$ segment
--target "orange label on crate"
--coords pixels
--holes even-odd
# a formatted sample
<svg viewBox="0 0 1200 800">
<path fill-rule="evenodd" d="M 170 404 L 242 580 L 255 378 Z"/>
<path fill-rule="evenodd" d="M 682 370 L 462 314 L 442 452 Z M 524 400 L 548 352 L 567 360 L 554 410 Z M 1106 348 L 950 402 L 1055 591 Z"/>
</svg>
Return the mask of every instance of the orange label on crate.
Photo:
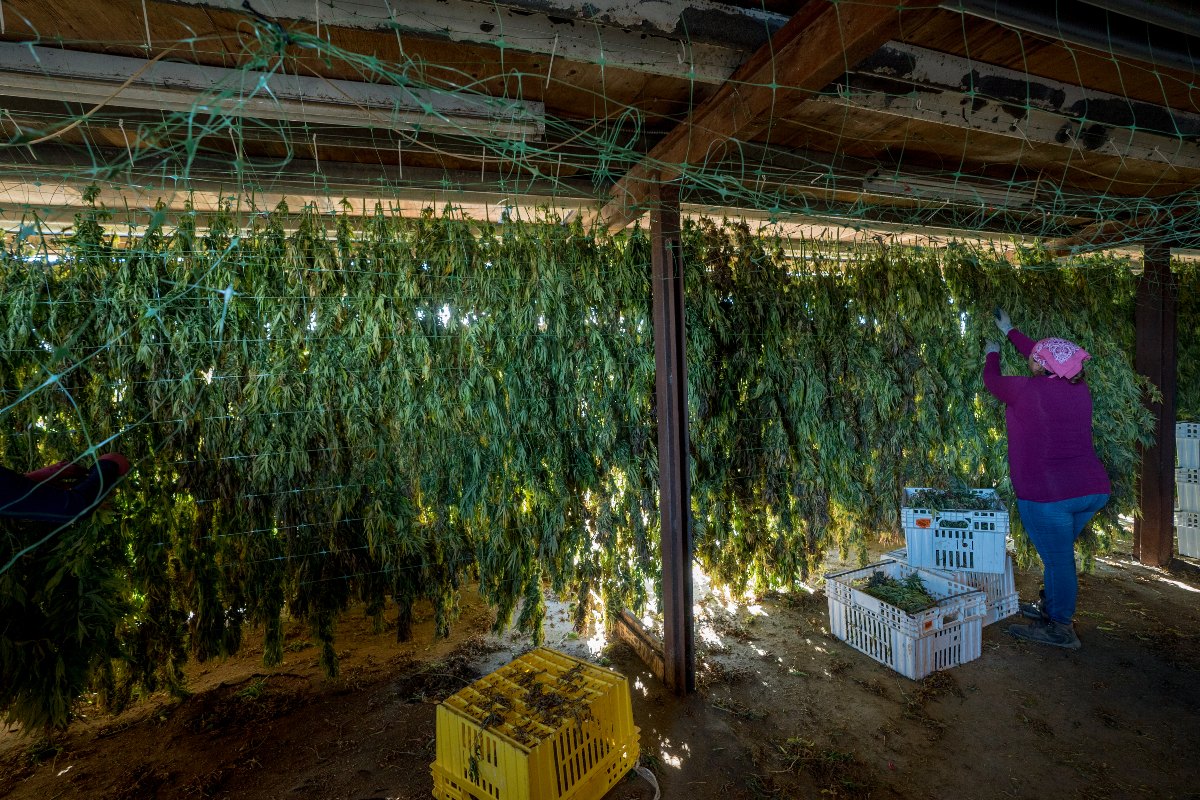
<svg viewBox="0 0 1200 800">
<path fill-rule="evenodd" d="M 917 528 L 926 529 L 930 528 L 932 524 L 932 518 L 918 518 L 914 521 Z"/>
</svg>

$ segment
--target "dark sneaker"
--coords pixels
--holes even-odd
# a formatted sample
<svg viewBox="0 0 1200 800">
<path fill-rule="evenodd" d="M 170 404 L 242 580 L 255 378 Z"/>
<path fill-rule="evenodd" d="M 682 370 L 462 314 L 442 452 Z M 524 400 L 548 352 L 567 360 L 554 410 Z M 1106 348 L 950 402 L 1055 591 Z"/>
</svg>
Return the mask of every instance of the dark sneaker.
<svg viewBox="0 0 1200 800">
<path fill-rule="evenodd" d="M 1045 592 L 1044 587 L 1039 590 L 1039 599 L 1032 603 L 1019 602 L 1019 611 L 1024 617 L 1045 622 L 1049 622 L 1050 618 L 1045 609 Z"/>
<path fill-rule="evenodd" d="M 1040 600 L 1032 603 L 1020 602 L 1019 607 L 1020 612 L 1025 618 L 1047 622 L 1051 620 L 1044 610 L 1043 604 Z"/>
<path fill-rule="evenodd" d="M 1078 651 L 1081 645 L 1072 625 L 1050 621 L 1046 622 L 1035 621 L 1026 625 L 1016 624 L 1010 626 L 1006 629 L 1009 634 L 1021 640 L 1044 644 Z"/>
</svg>

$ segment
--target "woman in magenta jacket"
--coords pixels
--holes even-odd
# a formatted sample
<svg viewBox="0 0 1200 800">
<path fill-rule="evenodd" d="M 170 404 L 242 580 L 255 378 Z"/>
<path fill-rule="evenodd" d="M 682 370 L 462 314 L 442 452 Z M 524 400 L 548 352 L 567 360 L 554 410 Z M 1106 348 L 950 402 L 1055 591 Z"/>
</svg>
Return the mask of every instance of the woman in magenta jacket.
<svg viewBox="0 0 1200 800">
<path fill-rule="evenodd" d="M 1022 605 L 1022 611 L 1034 620 L 1028 625 L 1011 625 L 1007 632 L 1022 639 L 1072 649 L 1081 647 L 1073 626 L 1077 591 L 1074 543 L 1090 519 L 1107 503 L 1111 489 L 1109 478 L 1095 451 L 1092 436 L 1092 398 L 1083 377 L 1083 364 L 1091 356 L 1076 344 L 1056 337 L 1034 341 L 1013 327 L 1007 313 L 997 309 L 996 324 L 1021 355 L 1027 357 L 1031 376 L 1002 376 L 1000 368 L 1000 344 L 991 341 L 987 344 L 983 377 L 985 387 L 1005 405 L 1010 475 L 1024 528 L 1043 561 L 1045 588 L 1041 604 Z"/>
</svg>

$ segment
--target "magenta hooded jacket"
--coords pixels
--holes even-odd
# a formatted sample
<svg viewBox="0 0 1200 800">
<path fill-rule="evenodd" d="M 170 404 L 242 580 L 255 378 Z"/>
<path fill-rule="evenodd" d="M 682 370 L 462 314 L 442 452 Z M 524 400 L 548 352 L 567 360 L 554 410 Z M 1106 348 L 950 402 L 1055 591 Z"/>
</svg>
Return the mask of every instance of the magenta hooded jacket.
<svg viewBox="0 0 1200 800">
<path fill-rule="evenodd" d="M 1010 478 L 1018 499 L 1037 502 L 1052 502 L 1089 495 L 1111 493 L 1110 480 L 1095 451 L 1092 427 L 1092 399 L 1085 381 L 1071 384 L 1068 380 L 1049 376 L 1002 376 L 999 353 L 988 353 L 983 370 L 984 386 L 1006 406 Z M 1013 327 L 1007 336 L 1022 356 L 1029 357 L 1035 342 Z"/>
</svg>

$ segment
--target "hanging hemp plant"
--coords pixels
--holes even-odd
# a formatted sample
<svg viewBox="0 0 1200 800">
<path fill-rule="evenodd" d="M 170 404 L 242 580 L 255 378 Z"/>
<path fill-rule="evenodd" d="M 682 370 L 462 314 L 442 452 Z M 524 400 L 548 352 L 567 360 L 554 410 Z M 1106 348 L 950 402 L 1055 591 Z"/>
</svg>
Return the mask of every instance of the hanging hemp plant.
<svg viewBox="0 0 1200 800">
<path fill-rule="evenodd" d="M 611 239 L 550 217 L 482 226 L 448 209 L 404 220 L 379 207 L 361 217 L 280 206 L 249 218 L 234 205 L 203 217 L 188 210 L 168 229 L 161 209 L 119 239 L 101 206 L 82 214 L 66 242 L 39 235 L 36 221 L 7 243 L 0 266 L 0 422 L 0 459 L 19 470 L 118 448 L 135 464 L 105 513 L 54 531 L 0 520 L 0 687 L 0 709 L 26 726 L 63 726 L 76 696 L 92 688 L 109 707 L 121 707 L 138 687 L 180 690 L 182 664 L 236 653 L 248 626 L 264 631 L 266 663 L 281 662 L 285 619 L 309 623 L 327 672 L 337 674 L 334 623 L 353 604 L 410 639 L 418 603 L 430 603 L 438 635 L 449 633 L 463 586 L 473 584 L 495 612 L 495 624 L 540 633 L 547 589 L 576 598 L 576 623 L 586 624 L 595 610 L 641 609 L 660 588 L 657 467 L 649 241 L 641 231 Z M 684 229 L 695 557 L 717 581 L 736 587 L 789 586 L 812 575 L 831 546 L 849 555 L 896 531 L 900 488 L 956 481 L 1008 494 L 1002 409 L 983 390 L 980 374 L 993 305 L 1002 304 L 1031 336 L 1068 335 L 1089 349 L 1098 448 L 1115 482 L 1102 528 L 1115 532 L 1117 515 L 1132 512 L 1136 449 L 1151 429 L 1141 398 L 1146 384 L 1131 371 L 1133 278 L 1125 261 L 1097 258 L 1060 268 L 1032 249 L 1019 269 L 987 250 L 860 247 L 764 239 L 741 226 L 699 222 Z M 1195 408 L 1195 383 L 1180 382 L 1180 409 Z M 1181 331 L 1196 327 L 1196 307 L 1180 302 Z M 1197 274 L 1188 268 L 1179 279 L 1194 290 Z M 1005 371 L 1021 370 L 1012 353 L 1005 352 Z"/>
<path fill-rule="evenodd" d="M 1031 336 L 1070 335 L 1096 355 L 1088 376 L 1095 396 L 1097 448 L 1114 479 L 1113 499 L 1096 527 L 1105 538 L 1118 531 L 1118 515 L 1130 513 L 1136 503 L 1132 483 L 1139 445 L 1148 442 L 1150 416 L 1140 401 L 1148 386 L 1131 368 L 1133 277 L 1126 262 L 1096 257 L 1062 269 L 1036 248 L 1023 252 L 1019 268 L 990 251 L 954 246 L 945 249 L 851 248 L 808 242 L 786 256 L 781 244 L 755 239 L 744 226 L 718 227 L 702 222 L 685 230 L 695 529 L 699 559 L 719 580 L 735 585 L 785 586 L 816 569 L 829 546 L 862 554 L 869 536 L 898 531 L 898 498 L 904 485 L 995 485 L 1010 499 L 1002 407 L 984 391 L 981 378 L 984 341 L 999 338 L 990 312 L 997 303 L 1006 306 Z M 1008 348 L 1004 368 L 1012 375 L 1025 367 Z M 1089 540 L 1089 553 L 1105 541 Z"/>
</svg>

